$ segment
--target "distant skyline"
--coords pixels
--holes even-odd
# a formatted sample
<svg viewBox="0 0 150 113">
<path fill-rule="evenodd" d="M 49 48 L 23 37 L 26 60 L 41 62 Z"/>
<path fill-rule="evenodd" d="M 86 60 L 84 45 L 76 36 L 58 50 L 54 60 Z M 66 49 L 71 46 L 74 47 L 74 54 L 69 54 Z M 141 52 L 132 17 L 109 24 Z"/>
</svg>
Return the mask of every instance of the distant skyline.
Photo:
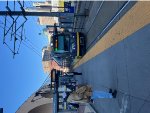
<svg viewBox="0 0 150 113">
<path fill-rule="evenodd" d="M 48 44 L 48 40 L 44 34 L 40 35 L 38 34 L 43 32 L 42 30 L 44 26 L 41 26 L 37 24 L 37 17 L 28 17 L 28 21 L 25 24 L 25 34 L 27 39 L 22 43 L 18 55 L 15 55 L 15 59 L 14 60 L 12 56 L 12 52 L 7 48 L 7 46 L 3 44 L 3 28 L 1 28 L 5 25 L 3 23 L 4 21 L 4 17 L 0 15 L 0 37 L 1 35 L 0 42 L 0 53 L 1 51 L 0 60 L 0 92 L 1 90 L 0 99 L 0 108 L 4 108 L 4 113 L 15 113 L 18 108 L 22 105 L 24 101 L 40 87 L 45 80 L 47 76 L 43 71 L 42 64 L 42 59 L 41 55 L 42 55 L 42 47 Z M 13 47 L 13 42 L 10 41 L 10 35 L 9 33 L 6 40 L 10 47 Z M 6 2 L 0 2 L 0 10 L 5 10 L 5 8 Z M 32 6 L 32 2 L 26 2 L 25 6 L 26 5 Z M 10 22 L 12 22 L 11 18 L 9 17 L 6 19 Z M 21 19 L 18 21 L 18 25 L 24 19 L 20 18 Z M 7 22 L 7 26 L 10 26 L 10 23 Z M 34 51 L 36 48 L 36 52 Z"/>
</svg>

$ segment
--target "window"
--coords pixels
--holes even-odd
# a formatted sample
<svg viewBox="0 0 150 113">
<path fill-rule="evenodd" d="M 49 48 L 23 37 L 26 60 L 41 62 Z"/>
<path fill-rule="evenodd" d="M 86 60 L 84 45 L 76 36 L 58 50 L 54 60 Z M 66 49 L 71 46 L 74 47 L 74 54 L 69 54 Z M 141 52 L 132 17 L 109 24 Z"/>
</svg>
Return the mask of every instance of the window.
<svg viewBox="0 0 150 113">
<path fill-rule="evenodd" d="M 65 49 L 64 46 L 64 36 L 58 36 L 58 50 L 64 50 Z"/>
<path fill-rule="evenodd" d="M 70 45 L 69 42 L 70 44 L 69 40 L 69 36 L 68 35 L 64 36 L 65 35 L 62 35 L 58 36 L 58 50 L 67 51 L 69 51 L 69 47 Z"/>
</svg>

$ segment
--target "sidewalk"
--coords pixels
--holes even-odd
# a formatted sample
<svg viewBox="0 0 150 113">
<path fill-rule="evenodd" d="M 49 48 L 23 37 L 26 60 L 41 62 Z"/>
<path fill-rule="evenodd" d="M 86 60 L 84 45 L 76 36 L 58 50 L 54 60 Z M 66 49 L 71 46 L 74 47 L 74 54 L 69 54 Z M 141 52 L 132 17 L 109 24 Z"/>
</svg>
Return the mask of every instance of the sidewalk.
<svg viewBox="0 0 150 113">
<path fill-rule="evenodd" d="M 93 90 L 105 91 L 108 92 L 109 88 L 116 89 L 117 89 L 118 93 L 116 99 L 99 99 L 95 100 L 93 106 L 97 113 L 150 113 L 150 108 L 149 110 L 150 102 L 150 83 L 149 85 L 150 77 L 150 59 L 149 61 L 150 56 L 149 52 L 146 50 L 149 50 L 150 46 L 149 44 L 150 42 L 149 34 L 150 30 L 150 25 L 148 25 L 143 28 L 122 41 L 93 58 L 76 68 L 75 71 L 79 72 L 83 72 L 81 76 L 77 76 L 76 79 L 78 80 L 79 84 L 87 84 L 91 86 Z"/>
<path fill-rule="evenodd" d="M 123 34 L 130 31 L 131 29 L 122 30 L 124 26 L 127 26 L 136 24 L 135 20 L 137 21 L 142 20 L 144 21 L 143 17 L 149 18 L 149 14 L 135 19 L 132 19 L 132 17 L 136 16 L 134 12 L 132 16 L 130 12 L 129 15 L 130 19 L 126 19 L 124 23 L 129 22 L 129 24 L 126 24 L 120 27 L 121 31 L 117 33 L 113 33 L 107 37 L 105 41 L 103 39 L 103 43 L 97 43 L 103 47 L 108 49 L 100 48 L 96 45 L 94 51 L 86 55 L 94 55 L 96 56 L 91 57 L 91 59 L 87 61 L 88 57 L 84 57 L 83 62 L 85 62 L 74 70 L 78 72 L 82 72 L 83 76 L 77 76 L 76 78 L 80 84 L 87 84 L 91 86 L 93 90 L 105 91 L 108 92 L 109 88 L 117 89 L 118 93 L 116 99 L 99 99 L 95 100 L 93 106 L 97 113 L 150 113 L 150 108 L 149 110 L 150 102 L 150 83 L 149 85 L 150 79 L 150 59 L 149 61 L 150 56 L 149 52 L 150 44 L 150 24 L 147 24 L 141 28 L 137 29 L 134 33 L 126 36 L 122 35 Z M 93 23 L 93 25 L 88 33 L 87 38 L 87 44 L 90 44 L 97 35 L 102 32 L 105 27 L 115 15 L 118 12 L 118 5 L 114 2 L 111 3 L 106 1 L 103 5 L 104 10 L 100 10 L 96 19 Z M 123 15 L 127 11 L 133 11 L 129 9 L 136 3 L 130 2 L 128 6 L 120 16 Z M 114 40 L 121 39 L 121 36 L 124 36 L 124 39 L 117 43 L 111 44 Z M 141 13 L 142 14 L 138 14 L 140 11 L 137 11 L 136 15 L 139 15 L 146 13 L 146 10 L 141 10 Z M 123 2 L 120 2 L 120 8 L 125 5 Z M 115 24 L 115 22 L 120 21 L 120 17 L 109 27 Z M 100 41 L 101 36 L 95 39 L 98 41 Z M 90 21 L 85 25 L 91 25 Z M 94 54 L 98 51 L 102 51 L 98 54 Z M 95 2 L 93 6 L 98 6 Z M 92 45 L 93 45 L 97 42 L 95 41 Z M 110 44 L 109 48 L 106 47 Z M 106 19 L 106 16 L 110 17 Z M 143 21 L 138 23 L 144 23 Z M 150 7 L 145 7 L 148 9 Z M 112 8 L 115 9 L 116 10 L 112 10 Z M 145 8 L 144 6 L 141 9 Z M 129 20 L 133 20 L 131 22 Z M 113 14 L 114 12 L 114 15 L 110 15 Z M 89 27 L 87 30 L 88 31 Z M 116 31 L 118 30 L 113 30 Z"/>
<path fill-rule="evenodd" d="M 97 113 L 95 111 L 89 103 L 85 103 L 87 104 L 81 104 L 79 108 L 78 113 Z"/>
</svg>

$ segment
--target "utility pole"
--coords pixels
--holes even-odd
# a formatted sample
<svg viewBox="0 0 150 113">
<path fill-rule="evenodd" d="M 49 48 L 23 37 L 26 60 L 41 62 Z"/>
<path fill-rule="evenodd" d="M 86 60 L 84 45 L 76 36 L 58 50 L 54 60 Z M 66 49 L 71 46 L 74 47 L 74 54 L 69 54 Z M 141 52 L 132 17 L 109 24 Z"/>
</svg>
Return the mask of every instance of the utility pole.
<svg viewBox="0 0 150 113">
<path fill-rule="evenodd" d="M 0 113 L 3 113 L 3 108 L 0 108 Z"/>
<path fill-rule="evenodd" d="M 32 12 L 18 11 L 0 11 L 0 16 L 6 16 L 7 15 L 16 16 L 20 15 L 18 16 L 44 16 L 57 17 L 61 17 L 66 16 L 64 17 L 77 16 L 87 16 L 84 14 L 76 14 L 72 13 L 60 12 Z"/>
</svg>

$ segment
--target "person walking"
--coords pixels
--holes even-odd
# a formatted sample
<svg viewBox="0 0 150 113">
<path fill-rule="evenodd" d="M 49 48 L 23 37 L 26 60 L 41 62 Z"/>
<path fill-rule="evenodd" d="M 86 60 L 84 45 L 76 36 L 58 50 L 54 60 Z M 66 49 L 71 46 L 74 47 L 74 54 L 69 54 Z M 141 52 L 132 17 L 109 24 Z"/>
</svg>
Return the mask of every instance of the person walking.
<svg viewBox="0 0 150 113">
<path fill-rule="evenodd" d="M 95 98 L 96 99 L 103 98 L 116 98 L 117 94 L 117 90 L 114 90 L 114 91 L 111 89 L 109 89 L 109 92 L 101 91 L 93 91 L 91 97 L 90 102 L 94 103 Z"/>
<path fill-rule="evenodd" d="M 91 87 L 87 85 L 83 85 L 85 86 L 82 86 L 78 88 L 69 95 L 67 101 L 71 103 L 84 103 L 91 102 L 93 103 L 95 99 L 104 98 L 116 98 L 117 92 L 117 90 L 114 90 L 114 91 L 111 89 L 109 89 L 109 92 L 101 91 L 92 91 Z"/>
</svg>

